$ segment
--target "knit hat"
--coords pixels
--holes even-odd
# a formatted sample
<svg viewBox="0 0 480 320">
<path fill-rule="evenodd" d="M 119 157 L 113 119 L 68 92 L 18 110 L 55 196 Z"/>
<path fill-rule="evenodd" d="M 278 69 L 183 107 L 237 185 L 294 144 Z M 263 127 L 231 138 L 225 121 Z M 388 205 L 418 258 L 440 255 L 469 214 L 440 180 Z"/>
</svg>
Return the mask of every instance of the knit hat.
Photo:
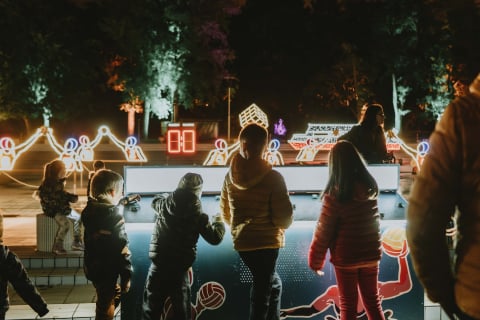
<svg viewBox="0 0 480 320">
<path fill-rule="evenodd" d="M 198 194 L 200 193 L 203 185 L 203 180 L 201 176 L 201 175 L 194 173 L 186 173 L 180 180 L 178 185 L 178 189 L 185 189 L 190 190 L 195 193 Z"/>
<path fill-rule="evenodd" d="M 480 96 L 480 73 L 471 84 L 469 88 L 470 92 L 478 96 Z"/>
</svg>

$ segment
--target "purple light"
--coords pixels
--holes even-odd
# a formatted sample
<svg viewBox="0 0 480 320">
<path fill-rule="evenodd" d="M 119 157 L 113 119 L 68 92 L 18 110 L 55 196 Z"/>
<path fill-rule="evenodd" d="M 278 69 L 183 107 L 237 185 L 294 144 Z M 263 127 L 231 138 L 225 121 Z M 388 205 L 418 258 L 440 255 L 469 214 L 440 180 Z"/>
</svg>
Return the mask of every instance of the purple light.
<svg viewBox="0 0 480 320">
<path fill-rule="evenodd" d="M 274 134 L 278 136 L 285 136 L 287 131 L 287 130 L 283 122 L 283 119 L 279 118 L 277 122 L 277 123 L 274 124 Z"/>
</svg>

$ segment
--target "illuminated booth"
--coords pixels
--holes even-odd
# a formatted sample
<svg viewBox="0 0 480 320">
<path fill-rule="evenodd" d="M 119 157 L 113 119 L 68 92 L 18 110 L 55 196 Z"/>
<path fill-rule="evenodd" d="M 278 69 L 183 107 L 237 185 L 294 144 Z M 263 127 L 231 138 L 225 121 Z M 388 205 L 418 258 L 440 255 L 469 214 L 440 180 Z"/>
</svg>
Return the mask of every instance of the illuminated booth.
<svg viewBox="0 0 480 320">
<path fill-rule="evenodd" d="M 287 318 L 338 319 L 338 297 L 334 270 L 328 259 L 324 269 L 325 275 L 320 277 L 308 268 L 307 255 L 312 236 L 321 208 L 320 192 L 324 187 L 328 177 L 328 166 L 289 166 L 275 168 L 284 176 L 294 209 L 294 222 L 286 232 L 286 247 L 280 250 L 277 269 L 283 283 L 281 319 Z M 121 315 L 124 320 L 140 320 L 143 291 L 149 265 L 148 250 L 155 217 L 151 204 L 154 194 L 174 191 L 181 177 L 188 172 L 200 173 L 204 179 L 202 201 L 203 211 L 211 216 L 219 212 L 219 196 L 224 177 L 228 170 L 226 166 L 206 167 L 190 167 L 126 166 L 124 170 L 125 194 L 142 194 L 140 205 L 123 208 L 134 270 L 131 289 L 122 299 Z M 424 294 L 423 289 L 414 275 L 405 238 L 405 219 L 406 201 L 397 192 L 399 185 L 399 166 L 394 164 L 374 165 L 367 167 L 377 181 L 381 192 L 379 198 L 379 210 L 383 218 L 381 222 L 383 255 L 380 263 L 379 288 L 386 319 L 423 319 L 424 310 L 423 306 Z M 201 237 L 198 243 L 198 255 L 192 269 L 192 319 L 225 320 L 248 320 L 251 276 L 248 270 L 234 250 L 228 226 L 224 239 L 219 246 L 208 245 Z M 360 302 L 358 319 L 367 319 Z M 169 320 L 169 303 L 167 299 L 164 318 Z"/>
</svg>

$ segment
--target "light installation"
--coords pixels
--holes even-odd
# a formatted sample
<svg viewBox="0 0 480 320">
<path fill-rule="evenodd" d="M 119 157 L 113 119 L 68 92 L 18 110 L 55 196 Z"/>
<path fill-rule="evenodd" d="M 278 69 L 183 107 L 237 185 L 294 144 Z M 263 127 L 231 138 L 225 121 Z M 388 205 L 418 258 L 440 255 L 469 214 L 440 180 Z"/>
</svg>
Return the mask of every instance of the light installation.
<svg viewBox="0 0 480 320">
<path fill-rule="evenodd" d="M 226 140 L 222 139 L 217 139 L 215 143 L 215 149 L 210 151 L 206 159 L 203 164 L 205 166 L 223 166 L 227 164 L 231 156 L 239 149 L 240 145 L 238 141 L 229 146 Z M 242 129 L 249 124 L 254 123 L 259 125 L 267 129 L 269 125 L 267 116 L 256 104 L 252 104 L 239 114 L 239 121 Z M 279 166 L 284 165 L 283 157 L 279 151 L 280 145 L 280 140 L 274 139 L 269 142 L 266 152 L 264 154 L 263 158 L 273 165 Z"/>
<path fill-rule="evenodd" d="M 299 162 L 313 162 L 317 153 L 321 150 L 330 150 L 337 141 L 338 138 L 349 131 L 355 124 L 327 124 L 309 123 L 305 133 L 294 133 L 288 143 L 296 150 L 300 150 L 295 160 Z M 428 151 L 428 147 L 424 145 L 427 142 L 420 142 L 416 149 L 409 146 L 399 137 L 396 129 L 392 129 L 385 132 L 386 143 L 387 151 L 397 151 L 402 150 L 413 159 L 413 167 L 420 168 L 423 159 Z"/>
<path fill-rule="evenodd" d="M 104 136 L 108 137 L 116 146 L 122 150 L 126 160 L 129 162 L 146 162 L 147 160 L 142 150 L 137 144 L 137 139 L 134 137 L 128 137 L 124 143 L 113 135 L 107 126 L 101 126 L 98 130 L 97 136 L 92 141 L 86 136 L 80 136 L 78 140 L 71 138 L 67 139 L 63 146 L 58 142 L 53 134 L 52 128 L 46 127 L 38 128 L 34 134 L 25 141 L 18 145 L 9 137 L 4 137 L 0 138 L 0 171 L 9 171 L 14 169 L 15 163 L 20 156 L 27 151 L 37 142 L 40 137 L 45 136 L 52 150 L 58 155 L 58 159 L 64 161 L 68 172 L 79 172 L 83 171 L 83 167 L 82 162 L 94 161 L 94 149 L 100 142 Z"/>
</svg>

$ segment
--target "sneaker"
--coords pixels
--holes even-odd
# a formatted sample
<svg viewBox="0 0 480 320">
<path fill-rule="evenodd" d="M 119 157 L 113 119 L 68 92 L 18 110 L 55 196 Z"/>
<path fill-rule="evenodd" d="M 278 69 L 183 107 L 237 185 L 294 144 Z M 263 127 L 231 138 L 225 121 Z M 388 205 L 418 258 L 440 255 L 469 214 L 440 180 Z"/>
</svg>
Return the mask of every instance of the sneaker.
<svg viewBox="0 0 480 320">
<path fill-rule="evenodd" d="M 74 241 L 72 244 L 71 249 L 74 251 L 84 251 L 84 244 L 82 242 L 78 241 Z"/>
</svg>

